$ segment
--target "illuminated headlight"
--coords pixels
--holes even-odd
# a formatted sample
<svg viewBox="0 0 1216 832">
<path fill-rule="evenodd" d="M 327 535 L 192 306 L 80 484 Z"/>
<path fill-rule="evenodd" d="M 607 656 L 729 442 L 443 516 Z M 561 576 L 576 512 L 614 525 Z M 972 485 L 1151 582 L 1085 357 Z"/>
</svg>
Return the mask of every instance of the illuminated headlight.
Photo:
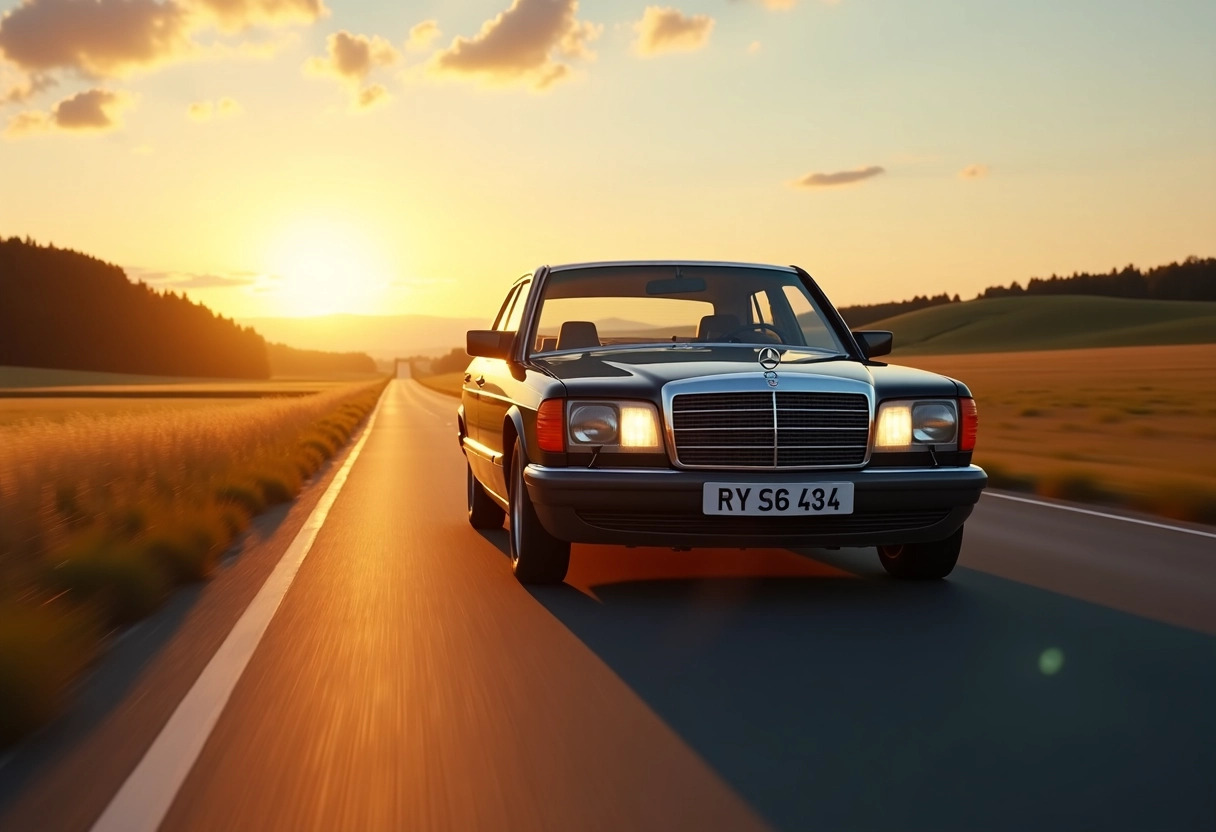
<svg viewBox="0 0 1216 832">
<path fill-rule="evenodd" d="M 571 402 L 569 407 L 568 434 L 570 449 L 575 450 L 580 447 L 625 452 L 657 452 L 662 450 L 657 411 L 653 405 L 643 402 Z"/>
<path fill-rule="evenodd" d="M 957 436 L 957 410 L 953 400 L 934 401 L 918 401 L 886 402 L 881 405 L 878 412 L 875 429 L 874 451 L 892 451 L 909 450 L 919 445 L 953 446 Z"/>
</svg>

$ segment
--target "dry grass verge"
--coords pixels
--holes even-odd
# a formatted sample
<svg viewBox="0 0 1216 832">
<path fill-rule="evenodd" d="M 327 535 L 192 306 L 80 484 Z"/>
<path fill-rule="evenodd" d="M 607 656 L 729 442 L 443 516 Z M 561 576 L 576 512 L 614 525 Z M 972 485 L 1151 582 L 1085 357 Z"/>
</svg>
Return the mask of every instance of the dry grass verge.
<svg viewBox="0 0 1216 832">
<path fill-rule="evenodd" d="M 1216 377 L 1216 345 L 1192 345 L 964 355 L 898 356 L 892 362 L 943 373 L 964 380 L 977 398 L 981 425 L 975 460 L 989 472 L 993 486 L 1034 492 L 1047 497 L 1129 507 L 1181 520 L 1216 524 Z"/>
<path fill-rule="evenodd" d="M 456 397 L 460 397 L 463 384 L 464 372 L 457 372 L 453 373 L 443 373 L 434 375 L 418 374 L 413 377 L 422 385 L 437 392 Z"/>
<path fill-rule="evenodd" d="M 61 702 L 66 688 L 96 648 L 100 633 L 154 612 L 175 585 L 209 578 L 231 540 L 268 506 L 292 499 L 306 479 L 343 445 L 374 406 L 386 382 L 335 389 L 302 398 L 265 399 L 219 409 L 173 410 L 101 417 L 83 415 L 60 422 L 35 422 L 0 429 L 0 571 L 0 743 L 42 724 Z"/>
</svg>

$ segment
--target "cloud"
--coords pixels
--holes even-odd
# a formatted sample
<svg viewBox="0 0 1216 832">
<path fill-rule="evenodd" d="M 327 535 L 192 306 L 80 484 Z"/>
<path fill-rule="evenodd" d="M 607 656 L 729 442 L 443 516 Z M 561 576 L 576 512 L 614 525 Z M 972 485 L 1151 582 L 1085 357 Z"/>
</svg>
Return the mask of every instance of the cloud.
<svg viewBox="0 0 1216 832">
<path fill-rule="evenodd" d="M 884 167 L 876 166 L 870 166 L 860 169 L 827 173 L 811 173 L 793 183 L 795 187 L 808 188 L 833 187 L 854 184 L 877 176 L 885 173 Z"/>
<path fill-rule="evenodd" d="M 364 83 L 375 67 L 392 65 L 401 57 L 386 39 L 376 36 L 368 36 L 352 34 L 346 31 L 340 31 L 327 37 L 327 57 L 312 57 L 304 65 L 305 72 L 314 76 L 335 78 L 348 86 L 350 95 L 350 109 L 354 112 L 361 112 L 388 101 L 391 97 L 386 87 L 381 84 L 368 84 Z"/>
<path fill-rule="evenodd" d="M 103 132 L 115 129 L 121 126 L 120 114 L 133 103 L 133 97 L 128 93 L 97 89 L 90 89 L 56 103 L 50 112 L 30 111 L 18 113 L 10 122 L 4 134 L 13 137 L 49 132 Z"/>
<path fill-rule="evenodd" d="M 187 113 L 191 119 L 200 122 L 206 122 L 215 117 L 221 118 L 232 117 L 243 111 L 240 105 L 233 99 L 229 97 L 224 97 L 214 102 L 208 100 L 190 103 Z"/>
<path fill-rule="evenodd" d="M 182 56 L 191 50 L 188 15 L 184 8 L 171 2 L 159 3 L 154 0 L 24 0 L 22 4 L 0 18 L 0 54 L 26 72 L 45 72 L 56 69 L 73 69 L 92 77 L 119 76 Z"/>
<path fill-rule="evenodd" d="M 43 73 L 34 73 L 25 76 L 16 81 L 9 83 L 7 90 L 0 97 L 0 106 L 13 103 L 23 103 L 41 92 L 56 86 L 58 82 L 50 75 Z"/>
<path fill-rule="evenodd" d="M 272 26 L 312 21 L 327 13 L 320 0 L 22 0 L 21 4 L 0 17 L 0 55 L 27 74 L 72 71 L 91 78 L 124 77 L 138 71 L 146 71 L 171 62 L 231 51 L 226 46 L 203 47 L 193 39 L 200 30 L 215 26 L 228 33 L 255 26 Z"/>
<path fill-rule="evenodd" d="M 646 8 L 640 21 L 633 25 L 639 36 L 635 44 L 635 50 L 639 55 L 648 56 L 677 51 L 693 51 L 706 45 L 715 23 L 709 15 L 686 15 L 677 9 L 651 6 Z"/>
<path fill-rule="evenodd" d="M 412 26 L 405 48 L 416 51 L 424 51 L 430 47 L 434 40 L 442 34 L 436 20 L 427 20 Z"/>
<path fill-rule="evenodd" d="M 521 84 L 542 90 L 570 75 L 570 66 L 562 61 L 594 57 L 587 45 L 602 33 L 603 26 L 577 20 L 578 0 L 513 0 L 511 7 L 484 24 L 474 38 L 456 37 L 446 50 L 440 52 L 431 60 L 431 70 L 434 74 L 472 77 L 490 84 Z"/>
<path fill-rule="evenodd" d="M 174 290 L 183 289 L 228 288 L 255 285 L 257 275 L 247 272 L 236 272 L 225 275 L 217 274 L 158 270 L 133 267 L 124 269 L 130 278 L 153 285 L 157 288 Z"/>
<path fill-rule="evenodd" d="M 352 99 L 352 109 L 358 111 L 364 111 L 372 108 L 381 103 L 387 102 L 391 97 L 386 88 L 381 84 L 373 84 L 360 88 Z"/>
<path fill-rule="evenodd" d="M 983 164 L 975 163 L 967 166 L 959 172 L 959 177 L 965 179 L 978 179 L 987 177 L 990 171 L 988 166 Z"/>
<path fill-rule="evenodd" d="M 215 20 L 221 29 L 228 32 L 239 31 L 258 25 L 286 25 L 315 22 L 330 13 L 321 0 L 188 0 L 192 6 Z"/>
<path fill-rule="evenodd" d="M 391 65 L 400 57 L 386 39 L 376 36 L 355 35 L 343 30 L 327 37 L 327 57 L 311 57 L 305 64 L 305 70 L 314 75 L 329 76 L 357 83 L 365 79 L 374 67 Z"/>
</svg>

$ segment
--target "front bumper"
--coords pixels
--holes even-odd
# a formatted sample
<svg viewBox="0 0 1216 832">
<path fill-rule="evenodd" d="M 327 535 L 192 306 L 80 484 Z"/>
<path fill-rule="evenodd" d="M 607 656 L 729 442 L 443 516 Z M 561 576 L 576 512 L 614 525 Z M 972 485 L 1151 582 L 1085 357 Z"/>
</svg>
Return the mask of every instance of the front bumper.
<svg viewBox="0 0 1216 832">
<path fill-rule="evenodd" d="M 524 468 L 525 485 L 542 525 L 555 537 L 572 542 L 681 547 L 868 546 L 932 541 L 946 538 L 963 525 L 987 483 L 987 474 L 977 466 L 915 469 L 865 469 L 858 471 L 696 471 L 665 469 L 612 469 L 558 468 L 529 464 Z M 854 511 L 852 515 L 792 517 L 720 516 L 702 514 L 702 485 L 715 480 L 776 486 L 787 483 L 851 481 L 854 485 Z"/>
</svg>

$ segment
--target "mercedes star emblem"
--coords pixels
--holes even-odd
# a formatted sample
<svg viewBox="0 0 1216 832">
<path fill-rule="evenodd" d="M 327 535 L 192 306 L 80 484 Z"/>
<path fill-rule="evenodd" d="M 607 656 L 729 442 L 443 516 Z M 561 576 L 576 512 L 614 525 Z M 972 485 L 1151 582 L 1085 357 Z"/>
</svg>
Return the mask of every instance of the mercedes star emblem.
<svg viewBox="0 0 1216 832">
<path fill-rule="evenodd" d="M 781 360 L 781 355 L 776 349 L 769 347 L 761 349 L 758 359 L 762 367 L 766 370 L 773 370 L 778 366 Z"/>
</svg>

